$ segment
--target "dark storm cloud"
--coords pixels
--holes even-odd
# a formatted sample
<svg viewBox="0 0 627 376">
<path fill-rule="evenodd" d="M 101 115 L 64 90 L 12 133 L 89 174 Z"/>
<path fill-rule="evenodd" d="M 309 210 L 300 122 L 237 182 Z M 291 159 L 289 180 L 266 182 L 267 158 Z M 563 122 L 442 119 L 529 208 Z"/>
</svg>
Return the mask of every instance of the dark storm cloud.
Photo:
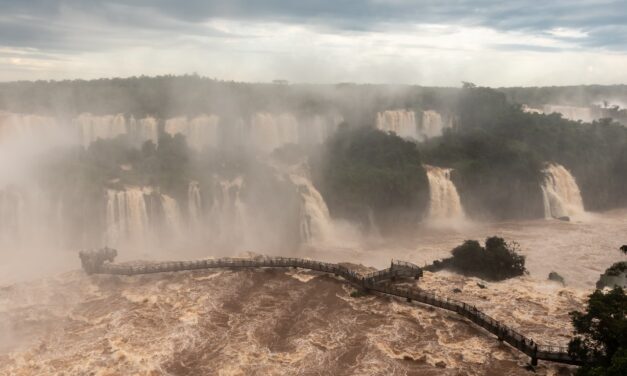
<svg viewBox="0 0 627 376">
<path fill-rule="evenodd" d="M 627 18 L 627 8 L 624 1 L 570 1 L 564 0 L 548 1 L 526 0 L 519 1 L 473 0 L 444 1 L 440 0 L 371 0 L 367 1 L 349 0 L 320 0 L 316 1 L 294 0 L 187 0 L 183 1 L 157 0 L 122 1 L 118 0 L 2 0 L 0 18 L 0 45 L 60 49 L 98 49 L 124 42 L 116 34 L 125 34 L 131 42 L 140 33 L 168 31 L 173 34 L 223 37 L 220 32 L 197 26 L 210 19 L 226 19 L 248 21 L 268 21 L 292 24 L 305 24 L 332 30 L 336 32 L 376 30 L 383 26 L 428 23 L 480 26 L 502 31 L 518 31 L 541 34 L 555 28 L 569 28 L 583 30 L 587 35 L 578 39 L 576 45 L 586 48 L 624 49 L 627 44 L 627 29 L 624 25 Z M 94 32 L 76 36 L 81 30 L 73 27 L 71 15 L 88 15 L 111 27 L 105 32 Z M 569 37 L 554 35 L 557 39 Z"/>
</svg>

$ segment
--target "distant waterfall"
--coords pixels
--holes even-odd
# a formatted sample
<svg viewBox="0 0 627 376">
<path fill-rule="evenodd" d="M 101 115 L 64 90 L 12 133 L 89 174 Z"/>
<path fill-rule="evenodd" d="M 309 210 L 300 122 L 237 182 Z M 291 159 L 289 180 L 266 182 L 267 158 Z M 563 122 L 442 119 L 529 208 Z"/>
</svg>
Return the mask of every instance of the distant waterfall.
<svg viewBox="0 0 627 376">
<path fill-rule="evenodd" d="M 344 119 L 338 115 L 330 115 L 326 116 L 322 115 L 315 115 L 310 117 L 307 117 L 299 121 L 299 142 L 302 144 L 321 144 L 335 132 L 338 126 Z"/>
<path fill-rule="evenodd" d="M 437 111 L 428 110 L 423 112 L 422 121 L 419 131 L 422 139 L 429 139 L 434 137 L 438 137 L 442 135 L 445 128 L 450 128 L 451 126 L 450 122 L 444 121 L 442 115 L 436 112 Z"/>
<path fill-rule="evenodd" d="M 35 246 L 53 247 L 59 245 L 64 241 L 63 234 L 64 219 L 62 203 L 57 200 L 53 200 L 40 190 L 14 186 L 0 188 L 0 250 L 4 247 L 11 248 L 21 248 Z"/>
<path fill-rule="evenodd" d="M 584 212 L 583 202 L 579 188 L 572 174 L 565 168 L 559 164 L 551 163 L 543 170 L 544 176 L 544 180 L 541 186 L 543 194 L 544 209 L 546 218 L 553 218 L 570 217 Z"/>
<path fill-rule="evenodd" d="M 273 114 L 265 113 L 257 113 L 252 117 L 250 132 L 250 138 L 253 146 L 259 150 L 269 152 L 286 144 L 291 143 L 295 144 L 299 142 L 299 125 L 297 119 L 290 114 L 282 114 L 277 116 Z"/>
<path fill-rule="evenodd" d="M 87 148 L 90 144 L 99 139 L 111 139 L 127 133 L 126 122 L 124 116 L 120 114 L 116 115 L 102 116 L 94 116 L 90 114 L 82 114 L 73 120 L 78 127 L 80 132 L 82 145 Z"/>
<path fill-rule="evenodd" d="M 49 142 L 50 139 L 56 139 L 60 137 L 60 124 L 55 118 L 44 116 L 25 114 L 8 113 L 0 111 L 0 144 L 16 141 L 23 143 L 38 142 L 38 143 Z"/>
<path fill-rule="evenodd" d="M 443 119 L 442 115 L 435 111 L 431 110 L 423 111 L 419 122 L 417 121 L 415 112 L 406 110 L 390 110 L 377 113 L 376 127 L 381 130 L 388 132 L 392 132 L 402 138 L 420 141 L 424 141 L 431 138 L 441 136 L 445 128 L 450 128 L 451 124 Z"/>
<path fill-rule="evenodd" d="M 183 117 L 175 118 L 167 120 L 165 124 L 165 132 L 173 136 L 177 134 L 181 134 L 185 136 L 189 146 L 197 150 L 201 150 L 207 147 L 217 147 L 220 142 L 220 117 L 213 115 L 203 115 L 190 119 Z"/>
<path fill-rule="evenodd" d="M 183 229 L 183 227 L 180 210 L 179 206 L 176 200 L 169 196 L 162 193 L 160 197 L 163 212 L 165 228 L 169 233 L 176 236 L 181 236 Z"/>
<path fill-rule="evenodd" d="M 415 115 L 414 111 L 400 110 L 391 110 L 380 112 L 377 115 L 376 127 L 382 131 L 393 132 L 400 137 L 412 139 L 419 139 Z"/>
<path fill-rule="evenodd" d="M 138 147 L 146 141 L 151 141 L 155 144 L 159 143 L 158 142 L 158 123 L 156 119 L 152 117 L 148 117 L 136 120 L 134 117 L 131 117 L 127 130 L 132 140 Z"/>
<path fill-rule="evenodd" d="M 123 191 L 107 190 L 106 216 L 107 230 L 106 236 L 108 244 L 115 245 L 127 241 L 132 243 L 141 244 L 146 240 L 149 230 L 149 222 L 148 211 L 145 196 L 151 192 L 140 188 L 130 188 Z"/>
<path fill-rule="evenodd" d="M 289 178 L 297 188 L 302 201 L 300 225 L 301 239 L 307 242 L 318 242 L 327 240 L 332 236 L 333 226 L 328 208 L 320 192 L 315 188 L 310 180 L 302 176 L 290 173 Z"/>
<path fill-rule="evenodd" d="M 430 191 L 430 202 L 428 219 L 437 221 L 440 220 L 461 220 L 465 217 L 459 194 L 455 186 L 450 178 L 451 169 L 429 166 L 425 166 L 429 183 Z"/>
<path fill-rule="evenodd" d="M 78 129 L 80 137 L 81 143 L 84 147 L 88 147 L 92 143 L 100 139 L 112 139 L 122 135 L 128 135 L 131 141 L 138 145 L 148 140 L 156 143 L 158 136 L 158 128 L 156 119 L 150 117 L 138 120 L 131 116 L 128 122 L 123 114 L 100 116 L 96 116 L 88 113 L 84 113 L 75 118 L 73 122 Z"/>
<path fill-rule="evenodd" d="M 10 189 L 2 189 L 0 192 L 0 245 L 5 244 L 8 246 L 13 245 L 19 240 L 23 232 L 26 218 L 25 211 L 25 203 L 23 198 L 19 191 L 15 191 Z"/>
<path fill-rule="evenodd" d="M 191 181 L 188 186 L 188 211 L 191 222 L 195 224 L 199 222 L 199 221 L 202 216 L 202 201 L 200 191 L 199 182 Z"/>
<path fill-rule="evenodd" d="M 241 199 L 240 195 L 243 187 L 244 180 L 241 175 L 236 178 L 231 180 L 227 179 L 219 179 L 216 184 L 213 204 L 210 211 L 209 216 L 212 221 L 214 226 L 213 230 L 220 242 L 230 244 L 245 244 L 246 242 L 248 219 L 248 211 L 246 205 Z"/>
</svg>

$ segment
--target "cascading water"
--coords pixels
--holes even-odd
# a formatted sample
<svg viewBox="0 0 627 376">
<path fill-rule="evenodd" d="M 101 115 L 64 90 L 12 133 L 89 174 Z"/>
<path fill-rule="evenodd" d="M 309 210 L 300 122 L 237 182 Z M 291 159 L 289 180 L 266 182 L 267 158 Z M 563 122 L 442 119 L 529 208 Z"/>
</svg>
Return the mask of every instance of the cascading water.
<svg viewBox="0 0 627 376">
<path fill-rule="evenodd" d="M 123 115 L 94 116 L 90 114 L 82 114 L 73 120 L 79 130 L 82 146 L 87 147 L 92 143 L 99 139 L 111 139 L 127 133 L 126 121 Z"/>
<path fill-rule="evenodd" d="M 112 245 L 116 245 L 127 242 L 132 244 L 139 245 L 143 244 L 147 238 L 149 230 L 149 219 L 145 195 L 152 193 L 147 188 L 129 188 L 123 191 L 111 190 L 107 190 L 106 219 L 107 226 L 106 239 L 107 244 Z"/>
<path fill-rule="evenodd" d="M 43 116 L 26 114 L 7 113 L 0 111 L 0 144 L 17 140 L 22 141 L 30 142 L 45 140 L 59 137 L 59 123 L 55 118 Z"/>
<path fill-rule="evenodd" d="M 131 137 L 132 141 L 138 146 L 142 144 L 146 141 L 151 141 L 156 145 L 158 141 L 158 123 L 156 119 L 152 117 L 148 117 L 136 120 L 134 117 L 131 117 L 128 128 L 128 132 Z"/>
<path fill-rule="evenodd" d="M 73 119 L 73 122 L 78 129 L 81 143 L 84 147 L 88 147 L 92 143 L 100 139 L 111 139 L 123 135 L 128 135 L 131 142 L 138 146 L 144 142 L 149 140 L 156 144 L 158 140 L 158 124 L 155 118 L 149 117 L 138 120 L 131 116 L 128 122 L 123 114 L 100 116 L 96 116 L 88 113 L 84 113 Z"/>
<path fill-rule="evenodd" d="M 191 181 L 188 186 L 188 211 L 191 224 L 197 224 L 202 216 L 202 202 L 199 183 L 194 181 Z"/>
<path fill-rule="evenodd" d="M 442 135 L 445 128 L 450 128 L 450 124 L 443 121 L 442 115 L 441 115 L 435 111 L 429 110 L 423 112 L 422 121 L 421 125 L 419 129 L 421 140 L 429 139 L 434 137 L 438 137 Z"/>
<path fill-rule="evenodd" d="M 25 218 L 25 206 L 23 198 L 19 191 L 17 191 L 7 188 L 0 190 L 0 244 L 4 244 L 7 246 L 13 245 L 18 242 L 22 234 Z"/>
<path fill-rule="evenodd" d="M 432 110 L 423 111 L 421 120 L 418 125 L 415 112 L 406 110 L 390 110 L 377 113 L 377 118 L 376 127 L 381 130 L 393 132 L 402 138 L 420 141 L 424 141 L 431 138 L 441 136 L 445 128 L 451 127 L 450 122 L 445 122 L 440 114 Z"/>
<path fill-rule="evenodd" d="M 165 194 L 161 194 L 160 197 L 163 212 L 165 229 L 170 235 L 175 236 L 179 236 L 182 234 L 183 228 L 180 210 L 178 204 L 175 199 Z"/>
<path fill-rule="evenodd" d="M 278 116 L 267 113 L 258 113 L 253 116 L 251 123 L 250 134 L 251 144 L 257 149 L 266 152 L 270 152 L 275 149 L 289 143 L 295 144 L 299 142 L 298 122 L 295 117 L 290 114 L 282 114 Z"/>
<path fill-rule="evenodd" d="M 465 216 L 458 191 L 450 178 L 451 169 L 431 166 L 425 166 L 429 183 L 430 191 L 430 201 L 428 217 L 429 221 L 455 221 L 463 220 Z"/>
<path fill-rule="evenodd" d="M 310 180 L 302 176 L 290 173 L 289 178 L 296 187 L 301 198 L 301 214 L 300 225 L 301 239 L 306 242 L 323 242 L 327 240 L 332 236 L 333 226 L 328 208 L 321 194 L 314 186 Z"/>
<path fill-rule="evenodd" d="M 321 144 L 336 131 L 338 126 L 343 120 L 342 116 L 336 115 L 325 116 L 319 115 L 314 115 L 314 116 L 306 118 L 300 121 L 299 134 L 299 142 L 302 144 Z"/>
<path fill-rule="evenodd" d="M 240 194 L 243 186 L 244 180 L 241 175 L 236 178 L 231 180 L 227 179 L 217 179 L 213 204 L 210 211 L 209 216 L 214 228 L 212 229 L 220 243 L 224 243 L 232 245 L 246 244 L 247 236 L 248 212 L 245 204 L 241 199 Z"/>
<path fill-rule="evenodd" d="M 393 132 L 399 136 L 399 137 L 411 139 L 419 139 L 415 115 L 414 111 L 400 110 L 390 110 L 388 111 L 379 112 L 377 115 L 376 127 L 382 131 Z"/>
<path fill-rule="evenodd" d="M 544 175 L 544 180 L 541 186 L 543 194 L 543 200 L 545 215 L 546 218 L 560 218 L 569 217 L 584 213 L 584 209 L 582 197 L 578 186 L 575 179 L 567 169 L 559 164 L 549 163 L 543 171 Z"/>
<path fill-rule="evenodd" d="M 191 147 L 197 150 L 201 150 L 208 147 L 217 147 L 220 142 L 220 117 L 213 115 L 201 115 L 190 120 L 185 117 L 180 117 L 167 120 L 165 124 L 165 132 L 173 136 L 176 134 L 181 134 L 185 136 L 188 143 Z"/>
</svg>

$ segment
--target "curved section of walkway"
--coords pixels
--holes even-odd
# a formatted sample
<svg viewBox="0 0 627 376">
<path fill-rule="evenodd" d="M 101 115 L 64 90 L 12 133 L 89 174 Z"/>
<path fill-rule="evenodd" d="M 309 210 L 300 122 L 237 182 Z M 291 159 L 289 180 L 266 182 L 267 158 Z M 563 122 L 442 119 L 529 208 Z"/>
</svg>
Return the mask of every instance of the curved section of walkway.
<svg viewBox="0 0 627 376">
<path fill-rule="evenodd" d="M 159 262 L 137 265 L 121 265 L 112 263 L 117 254 L 115 250 L 108 248 L 94 251 L 81 251 L 79 255 L 84 269 L 89 274 L 131 275 L 217 268 L 263 268 L 268 267 L 299 268 L 334 274 L 341 277 L 358 288 L 365 290 L 403 298 L 410 302 L 418 302 L 454 312 L 466 318 L 495 335 L 501 340 L 531 357 L 532 364 L 537 365 L 537 359 L 581 366 L 581 361 L 570 356 L 566 347 L 560 347 L 540 345 L 506 325 L 494 319 L 471 305 L 414 288 L 396 286 L 391 283 L 398 278 L 418 278 L 422 276 L 422 269 L 414 264 L 402 261 L 392 261 L 390 268 L 363 275 L 342 265 L 298 258 L 268 257 L 249 259 L 227 258 L 172 262 Z"/>
</svg>

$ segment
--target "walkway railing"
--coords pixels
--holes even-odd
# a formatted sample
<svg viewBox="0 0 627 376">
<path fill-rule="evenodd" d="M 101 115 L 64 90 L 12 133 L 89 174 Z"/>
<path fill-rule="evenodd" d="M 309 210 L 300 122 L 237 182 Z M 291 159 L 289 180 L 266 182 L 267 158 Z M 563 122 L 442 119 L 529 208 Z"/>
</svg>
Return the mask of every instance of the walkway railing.
<svg viewBox="0 0 627 376">
<path fill-rule="evenodd" d="M 415 288 L 397 286 L 391 283 L 397 278 L 405 277 L 416 278 L 422 277 L 422 269 L 414 264 L 402 261 L 392 261 L 390 268 L 363 275 L 342 265 L 297 258 L 267 257 L 250 259 L 228 258 L 172 262 L 159 262 L 137 265 L 127 265 L 113 264 L 117 251 L 107 248 L 93 251 L 81 251 L 79 255 L 84 269 L 89 274 L 101 274 L 132 275 L 216 268 L 246 268 L 285 267 L 300 268 L 335 274 L 361 289 L 403 298 L 410 302 L 414 301 L 454 312 L 464 317 L 498 337 L 502 341 L 531 357 L 532 364 L 536 366 L 538 359 L 568 364 L 581 365 L 582 361 L 569 355 L 566 347 L 540 345 L 530 339 L 482 312 L 474 306 Z"/>
</svg>

